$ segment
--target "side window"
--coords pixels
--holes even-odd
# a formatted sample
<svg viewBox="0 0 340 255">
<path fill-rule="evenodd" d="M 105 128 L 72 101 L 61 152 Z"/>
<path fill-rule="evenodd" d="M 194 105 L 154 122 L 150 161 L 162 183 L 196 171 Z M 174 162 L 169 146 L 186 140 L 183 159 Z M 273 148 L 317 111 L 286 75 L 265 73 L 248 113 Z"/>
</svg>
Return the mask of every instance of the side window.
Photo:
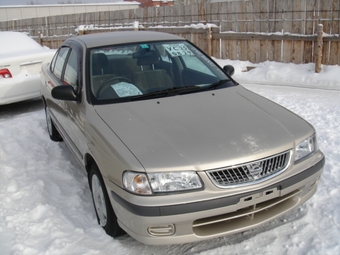
<svg viewBox="0 0 340 255">
<path fill-rule="evenodd" d="M 54 75 L 60 79 L 62 74 L 63 68 L 69 49 L 65 47 L 60 49 L 57 57 L 55 62 L 55 66 L 53 71 Z"/>
<path fill-rule="evenodd" d="M 74 90 L 77 91 L 78 87 L 78 74 L 77 72 L 78 68 L 77 59 L 77 55 L 76 51 L 72 50 L 70 55 L 66 64 L 66 67 L 64 75 L 64 84 L 68 84 L 73 86 Z"/>
</svg>

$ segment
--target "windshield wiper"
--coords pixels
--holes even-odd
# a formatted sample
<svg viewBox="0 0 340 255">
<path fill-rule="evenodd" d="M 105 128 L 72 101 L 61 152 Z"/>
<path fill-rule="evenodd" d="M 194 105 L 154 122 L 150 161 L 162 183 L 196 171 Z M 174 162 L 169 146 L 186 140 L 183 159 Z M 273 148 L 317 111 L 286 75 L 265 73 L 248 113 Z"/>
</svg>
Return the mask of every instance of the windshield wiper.
<svg viewBox="0 0 340 255">
<path fill-rule="evenodd" d="M 218 81 L 213 83 L 207 87 L 209 89 L 213 89 L 218 87 L 222 85 L 227 82 L 231 82 L 230 81 L 229 79 L 223 79 Z"/>
<path fill-rule="evenodd" d="M 200 90 L 201 88 L 197 86 L 194 85 L 192 86 L 174 87 L 166 89 L 156 91 L 141 95 L 139 95 L 131 97 L 130 101 L 139 100 L 149 99 L 161 97 L 170 96 L 174 96 L 179 94 L 183 94 L 190 93 Z"/>
</svg>

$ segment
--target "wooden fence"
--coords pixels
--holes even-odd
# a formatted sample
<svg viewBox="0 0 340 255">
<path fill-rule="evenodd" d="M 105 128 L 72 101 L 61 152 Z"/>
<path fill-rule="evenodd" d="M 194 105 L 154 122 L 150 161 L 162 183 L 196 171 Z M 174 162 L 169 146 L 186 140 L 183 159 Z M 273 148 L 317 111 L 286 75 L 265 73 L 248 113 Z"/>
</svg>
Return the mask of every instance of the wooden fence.
<svg viewBox="0 0 340 255">
<path fill-rule="evenodd" d="M 103 28 L 118 28 L 131 27 L 133 22 L 137 20 L 144 29 L 163 31 L 180 35 L 190 40 L 214 57 L 245 60 L 255 63 L 262 62 L 267 60 L 281 62 L 306 63 L 315 61 L 315 53 L 317 48 L 316 37 L 316 31 L 318 24 L 322 24 L 324 32 L 322 54 L 322 64 L 334 65 L 340 63 L 340 0 L 251 0 L 243 1 L 166 6 L 157 8 L 153 7 L 131 10 L 102 12 L 59 16 L 4 22 L 0 22 L 0 30 L 12 30 L 29 32 L 31 36 L 38 38 L 39 33 L 43 34 L 43 39 L 47 44 L 47 39 L 53 36 L 54 47 L 60 44 L 62 40 L 56 41 L 56 36 L 75 36 L 75 29 L 80 25 L 92 25 Z M 191 28 L 190 24 L 215 24 L 209 33 L 204 29 Z"/>
</svg>

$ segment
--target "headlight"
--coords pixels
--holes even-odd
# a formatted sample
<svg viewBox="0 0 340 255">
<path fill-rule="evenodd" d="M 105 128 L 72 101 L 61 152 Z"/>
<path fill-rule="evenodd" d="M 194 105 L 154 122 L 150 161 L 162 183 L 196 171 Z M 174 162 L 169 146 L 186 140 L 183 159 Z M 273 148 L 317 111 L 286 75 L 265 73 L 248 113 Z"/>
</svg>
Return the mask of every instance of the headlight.
<svg viewBox="0 0 340 255">
<path fill-rule="evenodd" d="M 295 148 L 295 162 L 300 160 L 312 154 L 318 150 L 317 145 L 316 135 L 314 135 L 304 140 L 298 144 Z"/>
<path fill-rule="evenodd" d="M 183 191 L 203 188 L 199 177 L 195 171 L 173 172 L 151 173 L 147 174 L 134 172 L 130 171 L 126 171 L 123 175 L 123 183 L 125 188 L 134 193 L 140 194 L 149 195 L 153 193 Z"/>
<path fill-rule="evenodd" d="M 148 174 L 152 189 L 155 192 L 167 192 L 180 191 L 196 189 L 202 188 L 202 184 L 196 172 L 192 171 L 188 171 L 184 172 L 170 172 L 156 173 L 152 173 Z"/>
</svg>

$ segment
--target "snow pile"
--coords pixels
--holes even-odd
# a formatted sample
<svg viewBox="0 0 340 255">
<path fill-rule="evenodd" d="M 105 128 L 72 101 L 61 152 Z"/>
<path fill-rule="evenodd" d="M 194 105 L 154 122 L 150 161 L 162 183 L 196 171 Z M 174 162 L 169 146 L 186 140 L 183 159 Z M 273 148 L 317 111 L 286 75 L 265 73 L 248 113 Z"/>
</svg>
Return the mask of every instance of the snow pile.
<svg viewBox="0 0 340 255">
<path fill-rule="evenodd" d="M 298 87 L 315 88 L 336 90 L 340 90 L 340 84 L 339 73 L 340 67 L 337 65 L 332 66 L 322 65 L 322 73 L 315 73 L 315 64 L 311 63 L 307 64 L 296 64 L 290 63 L 286 64 L 268 61 L 257 64 L 254 64 L 248 61 L 228 60 L 221 60 L 215 59 L 220 66 L 229 65 L 233 65 L 235 68 L 235 73 L 233 77 L 241 84 L 256 84 L 277 85 L 296 86 Z M 248 71 L 249 67 L 255 67 L 249 71 Z"/>
<path fill-rule="evenodd" d="M 266 224 L 256 229 L 224 237 L 196 243 L 167 246 L 149 246 L 139 243 L 127 235 L 115 239 L 109 238 L 97 223 L 85 174 L 78 165 L 64 143 L 55 143 L 50 141 L 47 133 L 44 112 L 40 99 L 11 105 L 0 106 L 0 254 L 28 255 L 57 254 L 203 254 L 210 255 L 229 254 L 340 254 L 340 132 L 340 99 L 339 66 L 323 66 L 323 71 L 319 74 L 315 74 L 313 64 L 300 65 L 266 62 L 256 65 L 256 68 L 248 72 L 242 72 L 252 63 L 226 60 L 216 60 L 220 65 L 233 64 L 236 70 L 234 78 L 250 89 L 281 104 L 305 118 L 316 127 L 320 147 L 326 156 L 326 165 L 316 194 L 303 205 L 281 218 Z"/>
<path fill-rule="evenodd" d="M 130 29 L 135 28 L 135 23 L 132 23 L 128 25 L 114 26 L 109 26 L 105 25 L 99 26 L 91 24 L 92 25 L 82 25 L 78 26 L 75 30 L 76 34 L 79 34 L 80 31 L 86 31 L 101 30 L 105 30 L 109 31 L 116 30 Z"/>
<path fill-rule="evenodd" d="M 108 30 L 108 31 L 112 30 L 123 29 L 127 29 L 136 28 L 134 29 L 140 28 L 144 28 L 144 26 L 137 21 L 132 22 L 134 23 L 121 25 L 120 26 L 116 25 L 92 25 L 94 24 L 88 25 L 79 25 L 75 30 L 76 34 L 79 34 L 80 31 L 102 30 Z M 161 25 L 151 26 L 147 26 L 150 28 L 165 28 L 163 29 L 170 28 L 188 28 L 201 29 L 205 29 L 213 27 L 217 27 L 217 25 L 208 23 L 207 24 L 199 23 L 198 24 L 194 24 L 181 26 L 165 26 Z"/>
</svg>

